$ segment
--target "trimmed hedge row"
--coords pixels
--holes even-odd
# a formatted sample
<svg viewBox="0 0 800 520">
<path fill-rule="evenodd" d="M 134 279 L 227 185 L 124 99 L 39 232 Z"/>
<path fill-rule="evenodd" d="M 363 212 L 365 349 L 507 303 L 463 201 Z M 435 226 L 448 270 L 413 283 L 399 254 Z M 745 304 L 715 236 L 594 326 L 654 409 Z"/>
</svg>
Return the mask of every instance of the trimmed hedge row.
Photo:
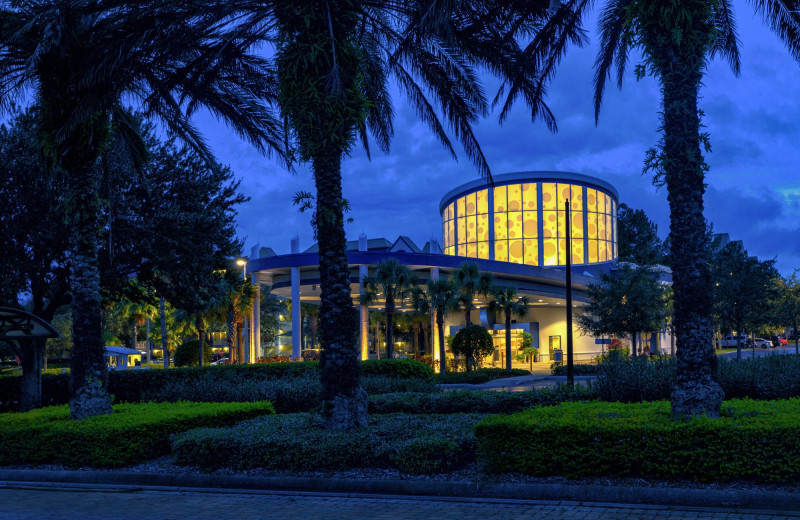
<svg viewBox="0 0 800 520">
<path fill-rule="evenodd" d="M 273 400 L 285 411 L 304 411 L 318 405 L 319 362 L 296 362 L 241 365 L 228 365 L 160 370 L 122 370 L 109 372 L 109 393 L 113 395 L 116 403 L 155 401 L 172 401 L 185 400 L 213 402 Z M 400 359 L 363 362 L 363 385 L 368 392 L 393 391 L 417 391 L 434 390 L 432 369 L 420 362 Z M 43 407 L 69 403 L 69 374 L 43 374 L 42 379 L 42 393 Z M 0 412 L 17 410 L 20 396 L 21 376 L 0 377 Z"/>
<path fill-rule="evenodd" d="M 437 382 L 441 384 L 481 384 L 493 380 L 502 378 L 523 376 L 530 375 L 529 370 L 517 369 L 513 369 L 510 373 L 506 370 L 502 368 L 481 368 L 467 372 L 450 372 L 443 375 L 437 375 Z"/>
<path fill-rule="evenodd" d="M 168 454 L 170 448 L 169 435 L 196 428 L 231 425 L 243 420 L 275 412 L 270 402 L 244 403 L 199 403 L 181 402 L 160 404 L 153 403 L 115 405 L 113 414 L 94 417 L 79 421 L 71 421 L 68 406 L 49 407 L 24 413 L 0 413 L 0 437 L 3 447 L 0 451 L 0 465 L 56 463 L 72 466 L 118 467 Z"/>
<path fill-rule="evenodd" d="M 208 469 L 221 468 L 249 469 L 260 468 L 300 471 L 328 471 L 370 467 L 377 468 L 394 468 L 409 474 L 436 473 L 460 469 L 474 461 L 475 446 L 474 427 L 484 416 L 476 414 L 432 415 L 410 415 L 398 414 L 371 416 L 368 427 L 346 432 L 323 429 L 320 416 L 313 414 L 287 414 L 271 416 L 243 422 L 233 428 L 197 429 L 173 437 L 172 446 L 174 461 L 179 464 L 197 466 Z"/>
<path fill-rule="evenodd" d="M 518 472 L 533 475 L 559 475 L 572 478 L 589 476 L 675 478 L 702 481 L 754 480 L 775 482 L 800 481 L 800 398 L 782 401 L 731 400 L 723 404 L 723 417 L 719 419 L 700 417 L 685 421 L 676 421 L 671 418 L 668 402 L 624 404 L 620 403 L 566 403 L 558 406 L 538 408 L 508 416 L 490 416 L 476 426 L 475 434 L 478 441 L 478 457 L 491 472 Z"/>
<path fill-rule="evenodd" d="M 589 364 L 582 363 L 573 365 L 573 375 L 594 375 L 598 373 L 599 369 L 599 364 Z M 552 363 L 550 369 L 552 375 L 567 376 L 567 366 L 564 364 L 560 364 Z"/>
<path fill-rule="evenodd" d="M 590 400 L 594 398 L 594 391 L 582 385 L 577 385 L 573 390 L 564 384 L 551 388 L 535 389 L 530 391 L 518 392 L 465 391 L 430 393 L 391 393 L 369 396 L 369 413 L 374 414 L 404 413 L 413 414 L 441 414 L 464 413 L 511 414 L 537 406 L 551 406 L 562 402 Z"/>
</svg>

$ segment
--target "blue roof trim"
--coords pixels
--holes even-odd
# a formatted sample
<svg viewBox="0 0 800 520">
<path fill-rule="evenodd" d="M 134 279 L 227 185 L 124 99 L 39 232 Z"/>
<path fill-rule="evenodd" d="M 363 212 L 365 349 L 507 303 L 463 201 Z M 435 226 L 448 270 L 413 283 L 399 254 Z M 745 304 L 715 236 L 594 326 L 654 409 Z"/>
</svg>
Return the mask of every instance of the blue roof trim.
<svg viewBox="0 0 800 520">
<path fill-rule="evenodd" d="M 567 181 L 601 189 L 611 194 L 618 203 L 619 195 L 616 189 L 609 183 L 598 178 L 583 174 L 571 172 L 551 171 L 523 171 L 502 174 L 493 176 L 494 186 L 499 186 L 521 182 L 530 182 Z M 446 205 L 459 197 L 482 188 L 489 187 L 489 183 L 482 179 L 478 179 L 457 187 L 450 191 L 441 199 L 439 207 L 440 216 L 442 214 Z"/>
</svg>

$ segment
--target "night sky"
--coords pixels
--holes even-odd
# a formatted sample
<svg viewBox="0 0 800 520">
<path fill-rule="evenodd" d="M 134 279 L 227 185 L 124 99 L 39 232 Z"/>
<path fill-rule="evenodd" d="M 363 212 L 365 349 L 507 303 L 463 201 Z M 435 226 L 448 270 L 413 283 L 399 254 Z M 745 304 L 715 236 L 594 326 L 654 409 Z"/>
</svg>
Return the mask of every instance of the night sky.
<svg viewBox="0 0 800 520">
<path fill-rule="evenodd" d="M 734 76 L 727 63 L 718 59 L 709 66 L 701 101 L 706 129 L 711 135 L 712 153 L 705 156 L 710 166 L 704 212 L 716 231 L 729 233 L 732 239 L 742 240 L 749 253 L 763 259 L 773 259 L 784 276 L 800 266 L 800 174 L 797 169 L 800 138 L 800 66 L 744 1 L 735 2 L 742 62 L 741 77 Z M 572 48 L 561 65 L 547 101 L 558 119 L 559 133 L 551 134 L 541 122 L 531 122 L 526 108 L 520 103 L 502 127 L 497 122 L 497 111 L 477 124 L 476 132 L 493 174 L 529 170 L 556 170 L 577 172 L 605 179 L 618 189 L 621 202 L 646 211 L 664 237 L 669 229 L 666 190 L 653 188 L 650 177 L 641 174 L 646 150 L 657 143 L 659 95 L 656 83 L 649 78 L 637 82 L 632 72 L 639 56 L 633 56 L 621 92 L 610 82 L 597 126 L 593 123 L 592 66 L 596 50 L 594 21 L 587 24 L 593 41 L 584 49 Z M 480 177 L 456 141 L 457 161 L 452 158 L 407 104 L 404 96 L 395 90 L 395 135 L 389 155 L 373 147 L 371 162 L 360 147 L 343 164 L 343 187 L 354 221 L 346 226 L 348 239 L 355 239 L 363 230 L 370 238 L 385 237 L 393 241 L 400 234 L 408 235 L 421 247 L 432 235 L 441 241 L 441 222 L 437 207 L 443 195 L 456 186 Z M 293 176 L 273 159 L 264 158 L 211 117 L 198 120 L 220 161 L 231 166 L 251 201 L 240 207 L 238 226 L 247 254 L 257 242 L 282 254 L 289 252 L 291 238 L 299 234 L 302 251 L 314 242 L 309 213 L 299 214 L 291 197 L 300 190 L 315 192 L 309 168 L 301 166 Z M 491 100 L 497 84 L 488 77 L 486 93 Z"/>
</svg>

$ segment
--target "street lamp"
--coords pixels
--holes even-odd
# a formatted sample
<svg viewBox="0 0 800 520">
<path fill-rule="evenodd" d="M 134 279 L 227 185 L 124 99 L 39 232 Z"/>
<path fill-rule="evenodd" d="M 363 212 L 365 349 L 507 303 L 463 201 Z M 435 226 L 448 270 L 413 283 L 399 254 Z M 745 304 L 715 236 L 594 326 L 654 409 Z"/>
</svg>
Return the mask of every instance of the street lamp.
<svg viewBox="0 0 800 520">
<path fill-rule="evenodd" d="M 236 260 L 236 264 L 242 267 L 243 277 L 244 281 L 246 278 L 245 267 L 247 263 L 246 259 L 242 258 L 240 258 Z"/>
</svg>

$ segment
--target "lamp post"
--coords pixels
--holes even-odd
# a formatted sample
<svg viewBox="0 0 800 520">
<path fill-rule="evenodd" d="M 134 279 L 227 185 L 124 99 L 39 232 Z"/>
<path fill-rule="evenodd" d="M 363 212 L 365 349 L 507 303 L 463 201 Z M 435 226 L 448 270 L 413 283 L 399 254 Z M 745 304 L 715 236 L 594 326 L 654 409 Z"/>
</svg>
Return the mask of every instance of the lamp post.
<svg viewBox="0 0 800 520">
<path fill-rule="evenodd" d="M 565 207 L 567 243 L 566 251 L 567 255 L 566 262 L 566 316 L 567 328 L 566 332 L 567 340 L 567 382 L 570 387 L 574 386 L 573 347 L 572 315 L 571 270 L 572 245 L 571 243 L 571 220 L 570 199 L 565 200 Z"/>
<path fill-rule="evenodd" d="M 242 343 L 244 343 L 245 334 L 248 334 L 248 321 L 246 315 L 243 319 L 243 329 L 241 335 L 237 334 L 238 350 L 241 355 L 239 362 L 243 363 L 245 362 L 249 362 L 249 344 L 244 348 L 242 348 Z M 244 258 L 239 258 L 236 262 L 242 269 L 243 280 L 246 284 L 247 279 L 246 274 L 246 268 L 247 260 Z"/>
</svg>

